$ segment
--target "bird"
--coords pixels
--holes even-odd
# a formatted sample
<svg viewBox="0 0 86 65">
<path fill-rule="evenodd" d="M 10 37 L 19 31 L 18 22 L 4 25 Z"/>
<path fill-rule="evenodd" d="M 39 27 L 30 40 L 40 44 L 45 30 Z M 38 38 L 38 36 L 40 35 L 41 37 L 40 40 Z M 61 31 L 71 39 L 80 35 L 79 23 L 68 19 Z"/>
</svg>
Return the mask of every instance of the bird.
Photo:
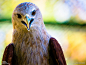
<svg viewBox="0 0 86 65">
<path fill-rule="evenodd" d="M 41 12 L 38 7 L 34 4 L 30 2 L 22 2 L 24 3 L 19 3 L 21 4 L 17 5 L 12 14 L 12 20 L 13 30 L 12 37 L 12 41 L 5 49 L 3 55 L 2 61 L 2 65 L 6 65 L 4 64 L 7 63 L 10 65 L 66 65 L 66 62 L 64 54 L 62 49 L 58 41 L 48 33 L 44 24 Z"/>
</svg>

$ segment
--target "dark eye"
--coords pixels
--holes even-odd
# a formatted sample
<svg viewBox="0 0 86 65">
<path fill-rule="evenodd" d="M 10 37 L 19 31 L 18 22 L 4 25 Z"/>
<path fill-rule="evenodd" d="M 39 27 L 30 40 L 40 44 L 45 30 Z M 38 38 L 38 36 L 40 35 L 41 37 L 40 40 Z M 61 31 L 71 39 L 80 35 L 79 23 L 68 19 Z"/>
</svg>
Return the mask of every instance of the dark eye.
<svg viewBox="0 0 86 65">
<path fill-rule="evenodd" d="M 19 14 L 17 14 L 18 18 L 19 18 L 23 17 Z"/>
<path fill-rule="evenodd" d="M 32 13 L 33 17 L 36 13 L 36 10 L 33 10 Z"/>
</svg>

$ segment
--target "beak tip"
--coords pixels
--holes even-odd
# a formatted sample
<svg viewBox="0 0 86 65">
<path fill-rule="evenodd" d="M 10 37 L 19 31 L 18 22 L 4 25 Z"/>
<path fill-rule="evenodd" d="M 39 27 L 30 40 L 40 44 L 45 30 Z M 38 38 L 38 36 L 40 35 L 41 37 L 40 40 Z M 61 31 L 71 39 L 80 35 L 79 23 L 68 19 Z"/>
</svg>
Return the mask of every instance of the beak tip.
<svg viewBox="0 0 86 65">
<path fill-rule="evenodd" d="M 28 32 L 30 29 L 27 28 Z"/>
</svg>

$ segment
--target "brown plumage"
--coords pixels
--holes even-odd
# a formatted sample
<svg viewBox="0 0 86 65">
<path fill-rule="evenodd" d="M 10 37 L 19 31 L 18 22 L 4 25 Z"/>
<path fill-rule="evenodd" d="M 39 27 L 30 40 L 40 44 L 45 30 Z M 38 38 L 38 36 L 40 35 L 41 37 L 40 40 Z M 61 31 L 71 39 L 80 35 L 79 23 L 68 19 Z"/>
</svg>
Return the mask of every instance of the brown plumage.
<svg viewBox="0 0 86 65">
<path fill-rule="evenodd" d="M 13 53 L 14 55 L 13 51 L 14 53 L 14 47 L 12 43 L 10 44 L 6 47 L 3 55 L 2 64 L 3 65 L 9 64 L 12 65 Z"/>
<path fill-rule="evenodd" d="M 29 2 L 26 2 L 19 4 L 15 9 L 13 12 L 12 19 L 13 27 L 13 31 L 12 42 L 13 44 L 8 45 L 5 50 L 4 52 L 3 59 L 5 59 L 1 61 L 6 61 L 6 62 L 11 64 L 12 65 L 66 65 L 66 63 L 63 52 L 61 48 L 61 47 L 58 42 L 47 33 L 45 26 L 43 22 L 42 16 L 40 11 L 38 7 L 34 4 Z M 8 59 L 12 58 L 11 59 L 11 60 Z"/>
<path fill-rule="evenodd" d="M 61 47 L 58 42 L 55 38 L 51 37 L 49 42 L 50 50 L 50 54 L 53 59 L 55 62 L 53 62 L 57 65 L 66 65 L 66 63 L 64 55 Z"/>
</svg>

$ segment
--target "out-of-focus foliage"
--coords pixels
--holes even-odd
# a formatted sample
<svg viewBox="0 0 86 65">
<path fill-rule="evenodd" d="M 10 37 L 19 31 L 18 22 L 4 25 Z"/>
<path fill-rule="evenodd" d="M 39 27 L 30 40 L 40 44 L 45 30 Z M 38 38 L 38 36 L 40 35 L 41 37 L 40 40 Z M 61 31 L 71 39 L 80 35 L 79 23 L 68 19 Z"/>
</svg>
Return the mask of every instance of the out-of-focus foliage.
<svg viewBox="0 0 86 65">
<path fill-rule="evenodd" d="M 85 17 L 86 13 L 86 6 L 85 8 L 86 4 L 86 0 L 7 0 L 9 1 L 5 0 L 0 0 L 0 19 L 11 19 L 12 13 L 15 7 L 19 4 L 23 2 L 31 2 L 37 5 L 41 11 L 43 16 L 44 21 L 47 22 L 51 22 L 54 23 L 52 22 L 65 23 L 73 23 L 86 24 L 86 15 Z"/>
<path fill-rule="evenodd" d="M 24 2 L 24 0 L 0 0 L 0 19 L 5 19 L 5 18 L 8 19 L 11 18 L 12 15 L 12 12 L 13 12 L 14 8 L 19 4 L 21 3 Z M 28 1 L 28 0 L 25 1 Z M 30 0 L 29 1 L 30 1 Z"/>
</svg>

